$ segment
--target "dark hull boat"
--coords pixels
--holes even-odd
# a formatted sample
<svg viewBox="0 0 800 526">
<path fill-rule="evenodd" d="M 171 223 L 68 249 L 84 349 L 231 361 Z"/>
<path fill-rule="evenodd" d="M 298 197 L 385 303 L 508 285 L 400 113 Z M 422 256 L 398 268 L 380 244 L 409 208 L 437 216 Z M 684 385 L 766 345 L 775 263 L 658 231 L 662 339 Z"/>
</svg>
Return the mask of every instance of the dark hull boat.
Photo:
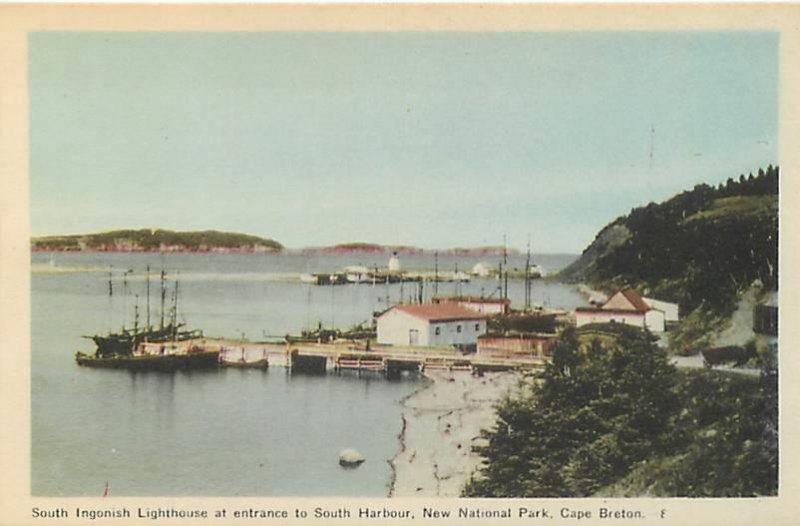
<svg viewBox="0 0 800 526">
<path fill-rule="evenodd" d="M 143 370 L 172 371 L 180 369 L 215 368 L 219 366 L 219 351 L 195 350 L 190 350 L 186 352 L 167 354 L 142 354 L 116 355 L 103 357 L 93 356 L 80 352 L 76 354 L 77 365 L 100 368 Z"/>
<path fill-rule="evenodd" d="M 116 355 L 127 355 L 133 353 L 138 346 L 143 343 L 156 343 L 176 341 L 186 341 L 204 337 L 201 330 L 179 330 L 181 326 L 168 325 L 167 327 L 142 330 L 126 330 L 121 332 L 104 335 L 87 336 L 97 345 L 96 356 L 105 357 Z"/>
<path fill-rule="evenodd" d="M 250 368 L 255 369 L 269 369 L 269 364 L 267 359 L 258 359 L 260 360 L 248 361 L 223 361 L 219 363 L 225 367 L 242 368 L 246 369 Z"/>
</svg>

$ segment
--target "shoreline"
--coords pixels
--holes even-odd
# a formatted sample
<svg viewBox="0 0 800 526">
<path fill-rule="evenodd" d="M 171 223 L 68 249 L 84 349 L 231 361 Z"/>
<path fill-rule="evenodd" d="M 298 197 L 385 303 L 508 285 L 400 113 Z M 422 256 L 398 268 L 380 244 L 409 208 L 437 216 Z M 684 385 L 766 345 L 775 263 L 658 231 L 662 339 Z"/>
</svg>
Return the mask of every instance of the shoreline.
<svg viewBox="0 0 800 526">
<path fill-rule="evenodd" d="M 580 294 L 590 302 L 604 302 L 608 299 L 608 295 L 591 287 L 587 283 L 581 282 L 576 284 L 576 291 Z"/>
<path fill-rule="evenodd" d="M 476 377 L 465 371 L 450 372 L 443 370 L 424 372 L 425 384 L 400 401 L 403 408 L 401 430 L 398 435 L 399 451 L 388 461 L 392 469 L 392 477 L 387 497 L 459 497 L 464 484 L 480 465 L 482 458 L 471 450 L 479 439 L 481 430 L 492 428 L 496 418 L 495 405 L 518 385 L 522 374 L 515 372 L 486 373 L 483 377 Z"/>
</svg>

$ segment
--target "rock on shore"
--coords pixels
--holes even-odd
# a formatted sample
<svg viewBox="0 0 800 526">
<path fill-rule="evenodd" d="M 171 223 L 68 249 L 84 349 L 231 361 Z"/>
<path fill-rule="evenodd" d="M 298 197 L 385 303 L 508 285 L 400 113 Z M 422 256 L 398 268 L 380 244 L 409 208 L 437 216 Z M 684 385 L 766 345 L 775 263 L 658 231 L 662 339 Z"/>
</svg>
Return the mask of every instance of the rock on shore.
<svg viewBox="0 0 800 526">
<path fill-rule="evenodd" d="M 339 464 L 345 467 L 357 467 L 365 461 L 365 457 L 361 453 L 354 449 L 348 448 L 340 451 L 339 456 Z"/>
<path fill-rule="evenodd" d="M 468 372 L 433 371 L 425 374 L 432 382 L 426 387 L 415 393 L 404 401 L 403 423 L 400 438 L 400 451 L 391 461 L 396 475 L 390 491 L 389 497 L 458 497 L 463 486 L 480 464 L 481 457 L 472 452 L 472 445 L 479 439 L 481 429 L 492 428 L 496 417 L 495 404 L 519 384 L 519 375 L 515 373 L 488 373 L 482 377 L 474 377 Z"/>
</svg>

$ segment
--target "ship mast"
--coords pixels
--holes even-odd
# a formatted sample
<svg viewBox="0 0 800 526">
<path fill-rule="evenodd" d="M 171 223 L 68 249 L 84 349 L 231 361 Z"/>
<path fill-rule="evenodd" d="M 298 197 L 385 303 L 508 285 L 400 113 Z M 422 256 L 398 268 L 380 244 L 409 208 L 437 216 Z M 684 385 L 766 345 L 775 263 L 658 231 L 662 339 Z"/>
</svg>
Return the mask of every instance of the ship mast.
<svg viewBox="0 0 800 526">
<path fill-rule="evenodd" d="M 172 336 L 173 342 L 174 342 L 176 338 L 178 328 L 177 321 L 178 297 L 178 292 L 179 282 L 176 275 L 173 302 L 173 306 L 171 316 L 171 320 L 173 338 Z"/>
<path fill-rule="evenodd" d="M 139 295 L 137 294 L 135 295 L 134 318 L 134 326 L 133 333 L 134 331 L 134 336 L 138 333 L 139 311 L 139 307 L 138 303 Z"/>
<path fill-rule="evenodd" d="M 503 284 L 504 294 L 504 300 L 508 302 L 508 258 L 506 237 L 504 234 L 503 259 L 504 257 L 504 280 Z"/>
<path fill-rule="evenodd" d="M 150 278 L 149 280 L 150 272 L 150 267 L 151 266 L 147 265 L 146 270 L 146 293 L 147 297 L 146 310 L 146 330 L 149 331 L 151 327 L 150 310 Z"/>
<path fill-rule="evenodd" d="M 531 258 L 530 243 L 530 238 L 527 245 L 527 253 L 525 269 L 525 312 L 529 311 L 531 306 L 531 291 L 530 262 Z"/>
<path fill-rule="evenodd" d="M 109 334 L 111 333 L 113 325 L 113 265 L 110 265 L 108 277 L 108 288 L 109 304 L 108 308 L 109 316 Z"/>
<path fill-rule="evenodd" d="M 160 322 L 160 330 L 164 330 L 165 305 L 166 291 L 166 286 L 165 282 L 166 276 L 166 272 L 162 269 L 160 277 L 161 297 Z"/>
<path fill-rule="evenodd" d="M 126 330 L 125 325 L 127 314 L 128 289 L 128 280 L 127 282 L 128 271 L 126 270 L 123 274 L 123 311 L 122 330 L 123 334 Z"/>
</svg>

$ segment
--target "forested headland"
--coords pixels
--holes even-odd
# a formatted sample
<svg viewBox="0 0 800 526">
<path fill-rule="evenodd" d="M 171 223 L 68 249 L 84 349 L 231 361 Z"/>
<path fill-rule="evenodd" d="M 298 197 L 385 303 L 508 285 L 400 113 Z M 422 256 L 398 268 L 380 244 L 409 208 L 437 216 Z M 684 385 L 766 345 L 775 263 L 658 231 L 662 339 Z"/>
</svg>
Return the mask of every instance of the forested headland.
<svg viewBox="0 0 800 526">
<path fill-rule="evenodd" d="M 627 215 L 616 219 L 603 228 L 578 259 L 559 274 L 562 279 L 572 282 L 583 282 L 606 293 L 622 287 L 632 287 L 644 295 L 679 304 L 683 321 L 671 336 L 675 350 L 697 346 L 699 341 L 707 341 L 706 334 L 720 330 L 736 308 L 738 301 L 747 290 L 755 289 L 756 295 L 778 289 L 778 167 L 769 166 L 756 174 L 742 175 L 715 186 L 700 184 L 659 204 L 653 203 L 634 209 Z"/>
<path fill-rule="evenodd" d="M 649 331 L 619 324 L 607 324 L 603 330 L 617 333 L 612 342 L 593 339 L 591 331 L 569 328 L 562 333 L 543 372 L 523 381 L 519 390 L 499 404 L 497 425 L 483 433 L 483 443 L 475 448 L 485 461 L 463 490 L 464 497 L 613 497 L 617 496 L 750 497 L 778 494 L 778 429 L 777 352 L 762 349 L 754 363 L 761 371 L 751 375 L 713 369 L 677 369 Z M 747 297 L 762 298 L 778 288 L 778 167 L 771 167 L 715 186 L 701 184 L 662 203 L 637 208 L 603 228 L 580 258 L 560 273 L 561 280 L 586 283 L 607 293 L 630 286 L 644 295 L 680 304 L 681 321 L 667 333 L 672 352 L 710 344 Z M 752 331 L 752 306 L 746 319 Z"/>
</svg>

